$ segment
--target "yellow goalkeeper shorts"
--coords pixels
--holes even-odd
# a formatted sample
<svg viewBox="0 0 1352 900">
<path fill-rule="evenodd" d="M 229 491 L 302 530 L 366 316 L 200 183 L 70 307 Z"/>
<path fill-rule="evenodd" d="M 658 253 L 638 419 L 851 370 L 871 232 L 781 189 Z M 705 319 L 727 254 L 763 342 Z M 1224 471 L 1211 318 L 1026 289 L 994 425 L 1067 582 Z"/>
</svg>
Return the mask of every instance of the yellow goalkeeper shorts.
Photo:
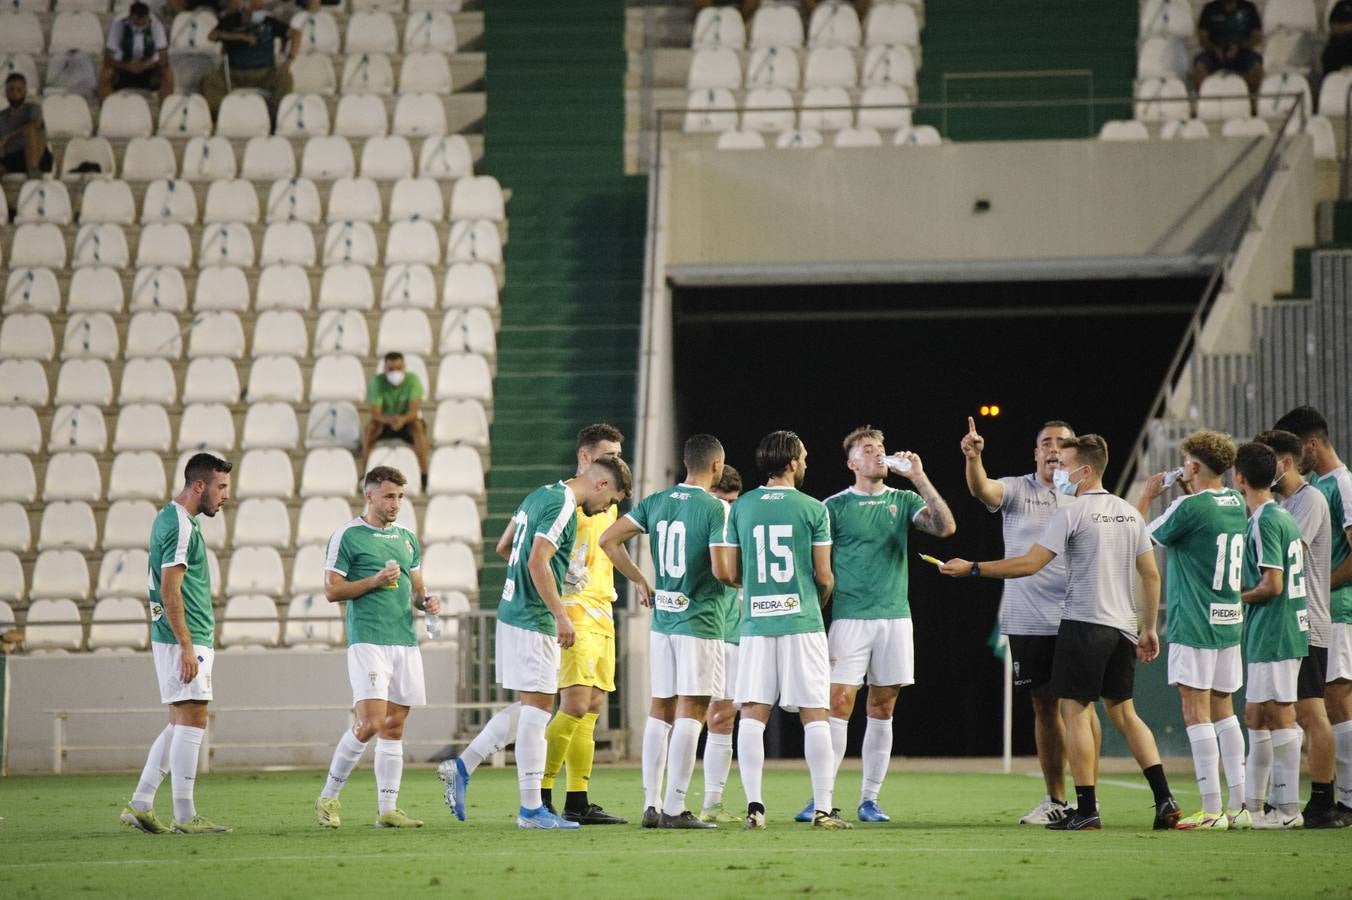
<svg viewBox="0 0 1352 900">
<path fill-rule="evenodd" d="M 562 651 L 561 656 L 559 683 L 560 688 L 578 685 L 586 685 L 612 693 L 615 689 L 614 678 L 616 663 L 615 642 L 613 636 L 596 631 L 577 629 L 575 642 L 572 647 Z"/>
</svg>

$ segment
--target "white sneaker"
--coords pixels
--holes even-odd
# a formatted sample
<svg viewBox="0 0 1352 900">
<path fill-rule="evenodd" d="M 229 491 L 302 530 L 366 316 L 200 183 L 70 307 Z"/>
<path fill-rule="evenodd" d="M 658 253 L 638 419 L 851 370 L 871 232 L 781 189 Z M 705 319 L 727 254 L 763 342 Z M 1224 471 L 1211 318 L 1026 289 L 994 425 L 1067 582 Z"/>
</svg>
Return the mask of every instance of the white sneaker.
<svg viewBox="0 0 1352 900">
<path fill-rule="evenodd" d="M 1275 808 L 1269 808 L 1263 812 L 1252 816 L 1252 829 L 1257 830 L 1286 830 L 1303 828 L 1303 817 L 1299 812 L 1292 814 L 1286 814 Z"/>
<path fill-rule="evenodd" d="M 1031 811 L 1019 819 L 1019 823 L 1031 825 L 1048 825 L 1060 821 L 1072 811 L 1072 807 L 1064 802 L 1055 800 L 1046 795 L 1041 802 Z"/>
</svg>

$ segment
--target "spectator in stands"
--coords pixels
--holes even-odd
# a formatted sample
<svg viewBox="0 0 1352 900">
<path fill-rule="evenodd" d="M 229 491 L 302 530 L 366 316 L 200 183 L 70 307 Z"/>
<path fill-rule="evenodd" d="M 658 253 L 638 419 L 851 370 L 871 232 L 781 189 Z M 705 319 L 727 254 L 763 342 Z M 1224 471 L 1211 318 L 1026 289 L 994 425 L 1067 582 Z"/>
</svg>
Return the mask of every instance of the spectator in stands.
<svg viewBox="0 0 1352 900">
<path fill-rule="evenodd" d="M 1337 0 L 1329 14 L 1328 28 L 1329 36 L 1327 44 L 1322 56 L 1322 69 L 1325 74 L 1352 65 L 1352 0 Z"/>
<path fill-rule="evenodd" d="M 173 73 L 169 64 L 168 43 L 166 32 L 159 20 L 152 16 L 146 3 L 138 1 L 131 4 L 128 17 L 114 20 L 109 29 L 99 76 L 99 97 L 105 98 L 114 91 L 128 89 L 157 90 L 163 99 L 174 91 Z"/>
<path fill-rule="evenodd" d="M 1198 88 L 1208 75 L 1221 70 L 1237 73 L 1244 78 L 1251 93 L 1257 92 L 1263 79 L 1263 58 L 1258 50 L 1262 42 L 1262 24 L 1258 8 L 1249 0 L 1212 0 L 1203 7 L 1198 23 L 1198 39 L 1202 49 L 1194 61 L 1194 78 Z"/>
<path fill-rule="evenodd" d="M 223 44 L 227 68 L 209 73 L 202 81 L 202 91 L 214 116 L 229 89 L 254 88 L 269 92 L 273 114 L 281 97 L 293 90 L 290 66 L 300 48 L 300 34 L 285 21 L 268 14 L 264 8 L 264 0 L 241 0 L 239 8 L 223 16 L 208 38 Z M 282 41 L 286 49 L 285 61 L 277 65 L 274 41 Z"/>
<path fill-rule="evenodd" d="M 422 487 L 426 490 L 428 473 L 428 439 L 426 429 L 420 415 L 424 390 L 418 375 L 406 371 L 403 353 L 391 352 L 384 356 L 384 371 L 374 376 L 369 385 L 366 398 L 372 417 L 362 435 L 362 468 L 364 472 L 372 448 L 378 440 L 395 439 L 409 443 L 414 449 L 422 474 Z"/>
<path fill-rule="evenodd" d="M 168 0 L 168 8 L 175 14 L 200 9 L 204 9 L 219 13 L 223 5 L 221 0 Z"/>
<path fill-rule="evenodd" d="M 27 99 L 27 84 L 25 76 L 18 72 L 11 72 L 5 80 L 5 95 L 9 105 L 0 111 L 0 174 L 26 173 L 28 177 L 35 178 L 52 171 L 52 155 L 47 146 L 41 106 Z"/>
</svg>

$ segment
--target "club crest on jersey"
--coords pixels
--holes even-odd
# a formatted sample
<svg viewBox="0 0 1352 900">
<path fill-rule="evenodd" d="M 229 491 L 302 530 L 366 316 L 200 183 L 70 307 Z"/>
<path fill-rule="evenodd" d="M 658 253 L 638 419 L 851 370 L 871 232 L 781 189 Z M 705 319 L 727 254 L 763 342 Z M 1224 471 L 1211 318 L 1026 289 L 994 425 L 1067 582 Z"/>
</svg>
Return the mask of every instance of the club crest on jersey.
<svg viewBox="0 0 1352 900">
<path fill-rule="evenodd" d="M 404 543 L 405 543 L 406 550 L 411 556 L 413 552 L 413 548 L 410 540 L 405 539 Z"/>
<path fill-rule="evenodd" d="M 887 508 L 890 515 L 894 520 L 898 514 L 898 507 L 894 504 L 890 504 Z"/>
<path fill-rule="evenodd" d="M 790 615 L 797 614 L 801 608 L 800 598 L 796 595 L 768 595 L 750 598 L 750 612 L 752 617 L 764 617 Z"/>
</svg>

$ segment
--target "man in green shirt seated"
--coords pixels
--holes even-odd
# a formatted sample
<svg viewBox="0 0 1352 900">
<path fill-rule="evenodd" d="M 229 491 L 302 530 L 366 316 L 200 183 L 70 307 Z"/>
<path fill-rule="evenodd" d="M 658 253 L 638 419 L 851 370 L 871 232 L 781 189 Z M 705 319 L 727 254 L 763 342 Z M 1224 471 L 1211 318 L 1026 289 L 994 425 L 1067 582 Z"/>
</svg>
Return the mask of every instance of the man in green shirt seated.
<svg viewBox="0 0 1352 900">
<path fill-rule="evenodd" d="M 274 117 L 280 98 L 293 90 L 290 67 L 300 48 L 300 33 L 283 20 L 268 14 L 264 7 L 264 0 L 240 0 L 237 8 L 221 17 L 216 28 L 209 33 L 209 39 L 222 44 L 226 67 L 209 73 L 202 81 L 202 90 L 213 116 L 217 116 L 222 100 L 229 91 L 246 87 L 268 92 L 270 109 Z M 277 65 L 274 43 L 280 40 L 285 48 L 285 59 L 281 66 Z"/>
<path fill-rule="evenodd" d="M 362 435 L 362 466 L 364 472 L 374 443 L 382 440 L 395 439 L 411 444 L 419 462 L 423 491 L 427 488 L 429 444 L 426 429 L 420 414 L 425 390 L 417 374 L 406 371 L 404 356 L 398 352 L 390 352 L 384 356 L 384 370 L 372 378 L 367 390 L 366 401 L 370 408 L 371 417 Z"/>
</svg>

